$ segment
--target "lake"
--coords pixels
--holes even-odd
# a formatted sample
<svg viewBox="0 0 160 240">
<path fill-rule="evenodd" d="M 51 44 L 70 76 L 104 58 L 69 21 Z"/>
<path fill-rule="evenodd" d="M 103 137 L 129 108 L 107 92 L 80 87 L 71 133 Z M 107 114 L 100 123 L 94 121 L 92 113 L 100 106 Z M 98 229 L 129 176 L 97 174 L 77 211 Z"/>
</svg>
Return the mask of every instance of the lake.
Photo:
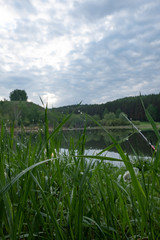
<svg viewBox="0 0 160 240">
<path fill-rule="evenodd" d="M 135 156 L 135 151 L 138 156 L 140 156 L 149 158 L 153 156 L 153 151 L 150 146 L 143 138 L 135 129 L 110 129 L 106 131 L 108 131 L 116 141 L 121 142 L 120 144 L 124 152 L 128 154 L 129 155 Z M 85 154 L 90 155 L 95 155 L 104 149 L 112 144 L 112 142 L 108 134 L 104 130 L 100 129 L 87 129 L 86 131 Z M 58 147 L 62 152 L 66 151 L 67 152 L 70 146 L 71 142 L 74 144 L 74 149 L 78 149 L 77 145 L 83 133 L 83 130 L 62 130 L 54 137 L 57 137 L 57 141 Z M 148 140 L 150 142 L 155 146 L 157 141 L 156 138 L 155 133 L 151 130 L 141 131 Z M 112 148 L 110 151 L 106 152 L 105 153 L 106 156 L 116 158 L 120 158 L 119 154 L 117 152 L 116 148 Z M 36 135 L 36 133 L 33 133 L 34 138 Z M 119 162 L 116 163 L 113 164 L 119 165 Z"/>
<path fill-rule="evenodd" d="M 116 129 L 112 130 L 106 130 L 119 142 L 123 140 L 125 140 L 120 144 L 124 152 L 128 153 L 130 155 L 134 155 L 133 148 L 137 154 L 141 156 L 145 156 L 148 157 L 152 156 L 153 152 L 150 146 L 143 138 L 140 134 L 133 129 Z M 112 144 L 112 142 L 110 138 L 106 132 L 103 130 L 97 129 L 95 130 L 86 130 L 86 140 L 85 149 L 91 152 L 91 153 L 100 151 L 101 150 Z M 83 132 L 82 130 L 64 130 L 62 134 L 62 148 L 67 149 L 69 148 L 70 140 L 73 139 L 75 146 Z M 152 130 L 148 131 L 141 131 L 148 140 L 150 142 L 154 145 L 156 144 L 156 138 L 155 134 Z M 109 152 L 116 153 L 117 153 L 116 149 L 114 148 Z"/>
</svg>

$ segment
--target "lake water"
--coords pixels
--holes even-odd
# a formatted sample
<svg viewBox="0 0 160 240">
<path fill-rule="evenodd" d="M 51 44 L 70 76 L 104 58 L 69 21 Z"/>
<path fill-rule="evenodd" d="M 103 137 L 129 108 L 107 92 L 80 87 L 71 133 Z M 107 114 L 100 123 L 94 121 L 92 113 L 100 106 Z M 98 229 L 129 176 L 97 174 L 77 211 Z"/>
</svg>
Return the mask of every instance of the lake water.
<svg viewBox="0 0 160 240">
<path fill-rule="evenodd" d="M 123 140 L 124 141 L 120 144 L 124 152 L 128 153 L 130 155 L 134 155 L 133 149 L 138 155 L 143 156 L 149 157 L 152 156 L 153 152 L 150 146 L 143 138 L 140 134 L 133 129 L 123 129 L 117 130 L 119 129 L 116 129 L 112 130 L 106 130 L 119 142 Z M 107 133 L 103 130 L 86 130 L 86 140 L 85 149 L 90 153 L 96 153 L 113 143 Z M 70 140 L 73 139 L 75 146 L 78 141 L 78 140 L 82 135 L 83 131 L 79 130 L 69 130 L 67 131 L 63 131 L 62 138 L 62 147 L 63 149 L 67 149 L 69 148 Z M 150 142 L 154 145 L 156 144 L 156 137 L 153 131 L 141 131 L 148 140 Z M 117 156 L 117 152 L 115 148 L 114 148 L 107 154 L 111 154 L 113 157 Z"/>
</svg>

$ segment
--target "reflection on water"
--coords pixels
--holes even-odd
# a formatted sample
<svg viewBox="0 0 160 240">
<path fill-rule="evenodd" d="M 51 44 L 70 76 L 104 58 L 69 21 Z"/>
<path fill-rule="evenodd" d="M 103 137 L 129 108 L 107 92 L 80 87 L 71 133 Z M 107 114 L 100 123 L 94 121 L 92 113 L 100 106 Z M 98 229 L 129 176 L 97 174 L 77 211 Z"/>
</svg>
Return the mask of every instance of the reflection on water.
<svg viewBox="0 0 160 240">
<path fill-rule="evenodd" d="M 113 158 L 121 159 L 120 155 L 118 153 L 114 152 L 106 152 L 101 155 Z M 86 149 L 84 153 L 84 154 L 89 156 L 90 155 L 92 156 L 97 154 L 101 151 L 98 149 Z M 114 161 L 105 160 L 105 162 L 114 164 L 114 166 L 118 166 L 119 167 L 124 166 L 124 163 L 121 161 L 116 161 L 112 162 Z M 68 149 L 62 148 L 61 147 L 61 151 L 62 153 L 66 152 L 64 153 L 68 154 Z M 100 162 L 102 160 L 93 159 L 95 160 L 91 159 L 94 161 L 96 161 Z"/>
<path fill-rule="evenodd" d="M 128 130 L 124 129 L 119 130 L 115 129 L 116 130 L 109 130 L 109 133 L 117 140 L 115 141 L 121 142 L 120 144 L 124 152 L 128 153 L 129 154 L 134 154 L 134 151 L 138 154 L 146 156 L 151 156 L 153 152 L 151 148 L 147 143 L 142 137 L 140 134 L 131 129 Z M 107 133 L 103 130 L 87 130 L 86 133 L 86 138 L 85 149 L 93 149 L 93 151 L 103 149 L 112 144 L 112 142 L 110 138 Z M 69 148 L 69 145 L 72 138 L 75 146 L 77 142 L 81 135 L 82 135 L 83 131 L 77 130 L 71 130 L 69 131 L 63 131 L 62 143 L 62 147 L 65 148 Z M 156 144 L 156 137 L 153 131 L 146 131 L 142 132 L 148 140 L 149 141 L 154 145 Z M 116 149 L 114 148 L 113 147 L 111 151 L 116 153 Z M 124 140 L 123 142 L 121 141 Z"/>
</svg>

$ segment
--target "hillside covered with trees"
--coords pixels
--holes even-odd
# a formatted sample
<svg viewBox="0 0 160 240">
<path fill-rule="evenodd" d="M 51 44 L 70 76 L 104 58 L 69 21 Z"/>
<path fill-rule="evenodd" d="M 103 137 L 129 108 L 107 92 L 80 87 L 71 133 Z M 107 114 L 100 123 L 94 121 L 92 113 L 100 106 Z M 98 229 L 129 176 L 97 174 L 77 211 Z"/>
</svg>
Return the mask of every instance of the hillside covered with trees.
<svg viewBox="0 0 160 240">
<path fill-rule="evenodd" d="M 146 121 L 145 115 L 141 100 L 152 116 L 155 122 L 160 122 L 160 94 L 152 94 L 150 95 L 139 96 L 133 97 L 127 97 L 103 104 L 91 104 L 93 105 L 83 104 L 75 105 L 56 108 L 48 109 L 48 121 L 50 126 L 54 127 L 60 123 L 63 119 L 66 114 L 72 113 L 71 118 L 66 122 L 65 127 L 68 128 L 82 128 L 86 125 L 91 127 L 96 126 L 96 123 L 86 116 L 86 114 L 90 115 L 104 126 L 114 126 L 125 125 L 129 123 L 121 115 L 122 112 L 126 114 L 131 119 L 134 121 Z M 16 126 L 20 126 L 22 124 L 25 126 L 40 126 L 44 124 L 45 118 L 45 108 L 42 107 L 31 102 L 27 102 L 27 95 L 24 90 L 16 90 L 10 93 L 10 101 L 5 100 L 0 102 L 0 121 L 2 121 L 10 123 L 14 122 Z"/>
<path fill-rule="evenodd" d="M 160 120 L 160 92 L 159 94 L 155 94 L 145 95 L 140 96 L 128 97 L 105 103 L 105 104 L 80 105 L 80 106 L 76 105 L 61 107 L 54 110 L 58 112 L 69 113 L 73 112 L 76 113 L 80 112 L 84 113 L 84 112 L 92 116 L 98 115 L 100 119 L 104 118 L 105 114 L 114 113 L 116 117 L 122 112 L 123 112 L 128 115 L 128 117 L 134 120 L 145 121 L 146 121 L 146 119 L 143 107 L 141 101 L 143 101 L 145 108 L 147 108 L 155 121 L 159 122 Z"/>
</svg>

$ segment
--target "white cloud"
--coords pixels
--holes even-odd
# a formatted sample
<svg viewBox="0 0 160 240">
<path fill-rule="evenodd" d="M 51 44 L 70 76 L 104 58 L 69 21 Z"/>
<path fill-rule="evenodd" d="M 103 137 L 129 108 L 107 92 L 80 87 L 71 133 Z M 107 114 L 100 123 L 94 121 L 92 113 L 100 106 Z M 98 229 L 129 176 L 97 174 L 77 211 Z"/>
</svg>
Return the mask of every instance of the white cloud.
<svg viewBox="0 0 160 240">
<path fill-rule="evenodd" d="M 144 90 L 144 94 L 159 92 L 160 64 L 160 17 L 159 13 L 160 9 L 160 2 L 156 0 L 152 2 L 144 0 L 138 0 L 132 1 L 126 0 L 117 2 L 117 0 L 100 1 L 66 0 L 61 1 L 53 0 L 44 1 L 40 0 L 24 1 L 12 0 L 0 0 L 0 14 L 1 18 L 0 25 L 0 53 L 1 57 L 0 62 L 0 82 L 3 87 L 0 98 L 8 98 L 9 92 L 15 88 L 22 88 L 26 90 L 30 100 L 35 102 L 40 103 L 39 96 L 43 97 L 46 102 L 51 106 L 56 106 L 72 104 L 80 102 L 81 100 L 85 103 L 100 103 L 132 95 L 137 95 Z M 149 85 L 152 78 L 152 87 Z"/>
<path fill-rule="evenodd" d="M 13 8 L 9 8 L 11 7 L 6 5 L 8 4 L 6 4 L 2 1 L 0 1 L 0 17 L 1 15 L 0 23 L 1 31 L 7 31 L 16 27 L 16 21 L 18 18 L 17 14 L 11 9 Z"/>
<path fill-rule="evenodd" d="M 54 107 L 54 106 L 57 102 L 58 100 L 56 95 L 52 93 L 47 92 L 47 94 L 46 92 L 43 96 L 42 94 L 42 99 L 45 105 L 46 104 L 47 106 L 51 106 Z"/>
</svg>

